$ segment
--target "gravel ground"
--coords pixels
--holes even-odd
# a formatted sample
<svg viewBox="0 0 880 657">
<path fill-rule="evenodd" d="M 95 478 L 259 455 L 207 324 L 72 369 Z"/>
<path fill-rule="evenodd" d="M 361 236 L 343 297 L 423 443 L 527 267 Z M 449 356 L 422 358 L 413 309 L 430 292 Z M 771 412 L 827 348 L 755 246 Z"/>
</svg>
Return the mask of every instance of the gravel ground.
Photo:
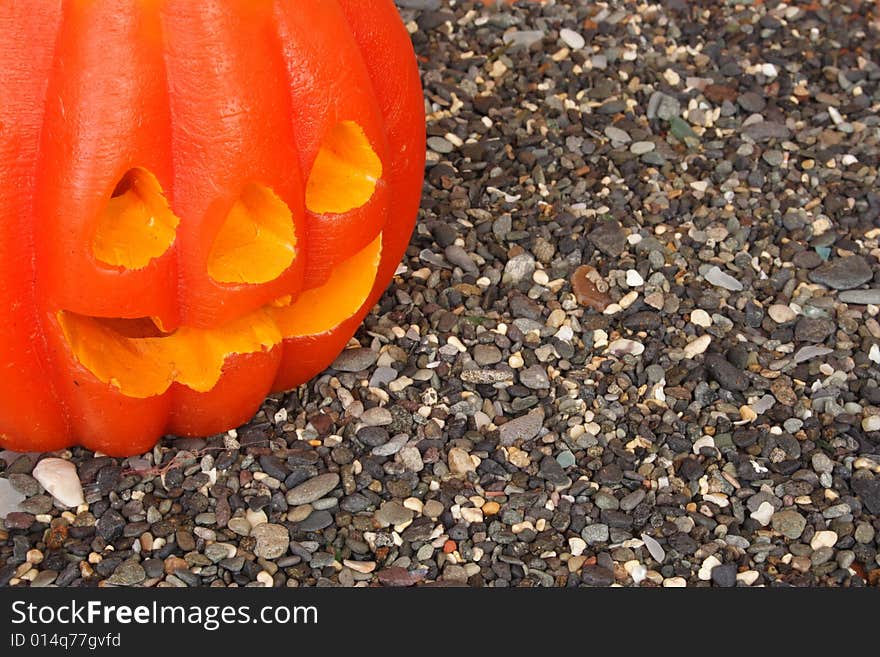
<svg viewBox="0 0 880 657">
<path fill-rule="evenodd" d="M 474 2 L 400 1 L 422 63 L 428 105 L 429 163 L 421 218 L 398 278 L 332 369 L 290 394 L 270 398 L 250 425 L 213 439 L 167 439 L 149 454 L 117 460 L 79 449 L 53 455 L 73 461 L 73 500 L 80 480 L 85 503 L 66 510 L 31 475 L 39 455 L 6 454 L 0 501 L 9 512 L 0 531 L 0 586 L 316 586 L 462 584 L 474 586 L 876 586 L 880 580 L 880 251 L 878 14 L 872 2 L 623 2 L 552 2 L 500 10 Z"/>
</svg>

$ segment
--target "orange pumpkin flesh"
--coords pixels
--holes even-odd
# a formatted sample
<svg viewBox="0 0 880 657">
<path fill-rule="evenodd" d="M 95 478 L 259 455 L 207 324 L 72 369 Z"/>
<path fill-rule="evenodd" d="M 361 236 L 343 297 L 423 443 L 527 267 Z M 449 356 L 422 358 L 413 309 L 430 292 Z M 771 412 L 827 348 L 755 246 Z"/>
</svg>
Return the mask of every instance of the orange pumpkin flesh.
<svg viewBox="0 0 880 657">
<path fill-rule="evenodd" d="M 388 284 L 408 242 L 419 201 L 424 162 L 424 118 L 421 88 L 410 42 L 391 0 L 270 1 L 102 0 L 87 3 L 57 0 L 44 3 L 0 3 L 0 303 L 10 310 L 0 332 L 0 448 L 46 451 L 77 443 L 117 456 L 144 452 L 164 433 L 206 436 L 247 422 L 268 392 L 292 388 L 328 367 Z"/>
</svg>

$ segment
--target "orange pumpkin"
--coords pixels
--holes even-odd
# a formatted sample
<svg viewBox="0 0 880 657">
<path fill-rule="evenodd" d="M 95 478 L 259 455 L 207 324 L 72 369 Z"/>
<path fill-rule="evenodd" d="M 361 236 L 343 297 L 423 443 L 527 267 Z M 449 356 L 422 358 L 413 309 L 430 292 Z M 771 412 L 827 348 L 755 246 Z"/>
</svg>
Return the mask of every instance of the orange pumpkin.
<svg viewBox="0 0 880 657">
<path fill-rule="evenodd" d="M 115 456 L 144 452 L 163 434 L 210 435 L 247 422 L 269 392 L 293 388 L 330 365 L 389 283 L 408 243 L 419 202 L 424 165 L 424 104 L 414 53 L 392 0 L 208 0 L 6 0 L 0 4 L 0 306 L 7 313 L 0 325 L 0 449 L 53 450 L 77 443 Z"/>
</svg>

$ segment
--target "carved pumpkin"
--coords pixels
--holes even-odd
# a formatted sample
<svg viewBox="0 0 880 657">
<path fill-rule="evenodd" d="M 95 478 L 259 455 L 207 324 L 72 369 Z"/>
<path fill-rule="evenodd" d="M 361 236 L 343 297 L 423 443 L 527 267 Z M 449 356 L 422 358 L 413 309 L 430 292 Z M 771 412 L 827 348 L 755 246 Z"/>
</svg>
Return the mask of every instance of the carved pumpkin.
<svg viewBox="0 0 880 657">
<path fill-rule="evenodd" d="M 117 456 L 144 452 L 163 434 L 210 435 L 247 422 L 269 392 L 293 388 L 329 366 L 388 284 L 409 241 L 419 201 L 424 164 L 424 107 L 418 72 L 409 37 L 391 0 L 215 0 L 195 2 L 188 0 L 6 0 L 0 4 L 0 305 L 6 314 L 0 328 L 0 449 L 53 450 L 76 443 Z"/>
</svg>

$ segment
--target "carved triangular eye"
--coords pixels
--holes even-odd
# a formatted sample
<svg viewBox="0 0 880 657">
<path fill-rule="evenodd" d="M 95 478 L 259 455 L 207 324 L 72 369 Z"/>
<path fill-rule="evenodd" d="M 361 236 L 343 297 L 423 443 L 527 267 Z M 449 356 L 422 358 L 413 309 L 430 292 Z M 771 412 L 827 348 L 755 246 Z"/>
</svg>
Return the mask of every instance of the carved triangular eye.
<svg viewBox="0 0 880 657">
<path fill-rule="evenodd" d="M 108 265 L 130 269 L 141 269 L 166 252 L 174 242 L 179 219 L 172 212 L 156 177 L 146 169 L 135 168 L 130 170 L 120 179 L 99 220 L 93 241 L 93 254 L 98 261 Z"/>
<path fill-rule="evenodd" d="M 213 243 L 208 259 L 208 275 L 219 283 L 238 284 L 260 284 L 274 280 L 292 264 L 296 255 L 296 239 L 294 219 L 290 208 L 268 187 L 251 182 L 244 189 L 230 210 Z"/>
<path fill-rule="evenodd" d="M 369 201 L 383 172 L 382 162 L 374 151 L 361 126 L 352 121 L 344 121 L 337 124 L 323 140 L 307 182 L 305 202 L 308 209 L 315 214 L 341 214 L 362 206 Z"/>
</svg>

